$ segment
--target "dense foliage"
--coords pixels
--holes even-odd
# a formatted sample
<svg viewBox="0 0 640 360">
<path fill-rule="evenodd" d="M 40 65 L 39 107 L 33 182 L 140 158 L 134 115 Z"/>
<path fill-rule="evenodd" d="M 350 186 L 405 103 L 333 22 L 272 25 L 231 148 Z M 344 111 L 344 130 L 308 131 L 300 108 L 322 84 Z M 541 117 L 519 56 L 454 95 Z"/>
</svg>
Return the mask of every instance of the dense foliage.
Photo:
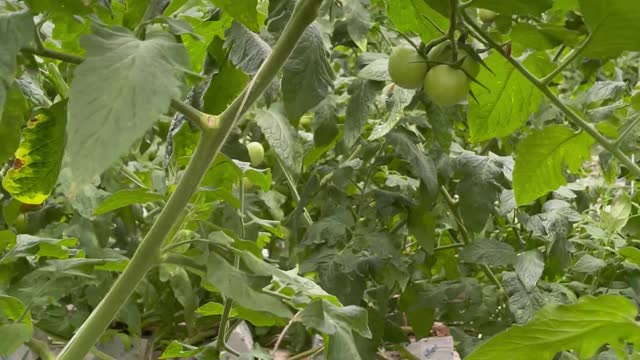
<svg viewBox="0 0 640 360">
<path fill-rule="evenodd" d="M 43 359 L 54 359 L 57 344 L 66 344 L 58 360 L 78 360 L 90 352 L 109 359 L 93 345 L 118 337 L 126 343 L 150 339 L 149 357 L 217 359 L 226 352 L 244 359 L 273 359 L 273 347 L 287 350 L 297 360 L 317 353 L 329 360 L 387 358 L 392 350 L 412 360 L 405 347 L 411 337 L 429 337 L 434 321 L 446 324 L 463 359 L 638 359 L 640 287 L 640 198 L 635 190 L 640 112 L 640 2 L 633 0 L 205 0 L 3 0 L 0 9 L 0 356 L 10 355 L 24 344 Z M 230 330 L 244 319 L 255 341 L 252 351 L 240 354 L 225 342 Z"/>
</svg>

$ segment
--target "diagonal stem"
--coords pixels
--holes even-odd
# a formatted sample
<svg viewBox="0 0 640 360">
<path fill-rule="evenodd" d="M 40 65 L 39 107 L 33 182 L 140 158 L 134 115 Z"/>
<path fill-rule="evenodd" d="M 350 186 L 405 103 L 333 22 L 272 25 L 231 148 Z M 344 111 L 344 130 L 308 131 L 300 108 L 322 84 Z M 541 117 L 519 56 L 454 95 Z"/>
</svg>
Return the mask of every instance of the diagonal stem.
<svg viewBox="0 0 640 360">
<path fill-rule="evenodd" d="M 202 179 L 238 120 L 262 94 L 285 63 L 307 27 L 315 20 L 322 0 L 301 0 L 296 5 L 292 15 L 284 31 L 269 56 L 262 65 L 250 84 L 218 118 L 218 126 L 204 129 L 192 158 L 175 190 L 149 232 L 141 242 L 128 265 L 115 282 L 107 294 L 59 355 L 58 360 L 76 360 L 84 358 L 106 329 L 144 277 L 146 272 L 161 261 L 161 247 L 166 237 L 177 223 L 181 213 L 198 187 Z"/>
<path fill-rule="evenodd" d="M 640 177 L 640 167 L 618 148 L 615 144 L 610 141 L 579 115 L 572 109 L 565 104 L 551 91 L 547 85 L 537 78 L 523 66 L 520 62 L 509 56 L 505 56 L 506 60 L 511 64 L 535 86 L 559 109 L 564 113 L 568 120 L 590 135 L 603 147 L 614 155 L 619 161 L 625 165 L 634 176 Z M 487 43 L 492 48 L 496 50 L 504 56 L 501 45 L 494 40 L 483 30 L 466 14 L 462 12 L 466 24 L 479 38 Z"/>
</svg>

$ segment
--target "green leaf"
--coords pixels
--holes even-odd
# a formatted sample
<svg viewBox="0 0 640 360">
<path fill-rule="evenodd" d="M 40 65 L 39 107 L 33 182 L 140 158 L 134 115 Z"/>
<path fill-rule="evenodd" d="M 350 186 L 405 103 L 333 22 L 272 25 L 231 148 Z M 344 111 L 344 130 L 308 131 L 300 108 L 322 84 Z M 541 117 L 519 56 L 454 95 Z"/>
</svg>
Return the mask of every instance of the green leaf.
<svg viewBox="0 0 640 360">
<path fill-rule="evenodd" d="M 176 340 L 173 340 L 167 347 L 161 355 L 160 359 L 186 358 L 191 358 L 199 353 L 204 349 L 200 348 L 195 348 L 191 346 L 182 344 Z"/>
<path fill-rule="evenodd" d="M 20 143 L 21 130 L 29 114 L 30 107 L 16 82 L 10 88 L 7 95 L 7 99 L 5 103 L 4 112 L 1 113 L 0 122 L 0 139 L 3 139 L 0 143 L 0 163 L 4 163 L 13 156 Z"/>
<path fill-rule="evenodd" d="M 602 269 L 607 266 L 607 263 L 603 260 L 595 257 L 589 254 L 585 254 L 576 262 L 573 268 L 573 271 L 581 273 L 590 274 L 594 274 Z"/>
<path fill-rule="evenodd" d="M 367 45 L 367 37 L 371 23 L 370 17 L 365 4 L 368 5 L 368 1 L 363 3 L 363 0 L 347 0 L 344 4 L 343 9 L 345 13 L 345 20 L 347 24 L 347 32 L 351 38 L 362 51 L 366 51 Z"/>
<path fill-rule="evenodd" d="M 369 119 L 369 109 L 382 85 L 380 82 L 369 81 L 364 79 L 356 79 L 349 85 L 348 92 L 350 96 L 346 111 L 343 140 L 346 146 L 351 147 L 357 141 Z"/>
<path fill-rule="evenodd" d="M 330 92 L 333 88 L 334 74 L 330 64 L 321 33 L 317 25 L 314 23 L 306 29 L 296 47 L 284 66 L 281 84 L 282 90 L 282 95 L 288 119 L 298 119 L 306 112 L 321 102 Z"/>
<path fill-rule="evenodd" d="M 349 327 L 342 325 L 338 325 L 334 334 L 327 336 L 325 354 L 327 360 L 336 360 L 341 359 L 358 360 L 362 359 L 359 352 L 353 335 Z"/>
<path fill-rule="evenodd" d="M 432 253 L 437 239 L 436 236 L 436 221 L 432 212 L 430 212 L 425 204 L 421 204 L 422 206 L 411 207 L 409 211 L 407 224 L 409 232 L 413 235 L 420 246 L 429 253 Z"/>
<path fill-rule="evenodd" d="M 383 82 L 392 80 L 389 74 L 388 69 L 388 58 L 381 58 L 373 61 L 367 65 L 358 72 L 358 77 L 363 79 L 376 81 Z"/>
<path fill-rule="evenodd" d="M 81 42 L 87 51 L 86 60 L 76 68 L 70 90 L 68 138 L 67 150 L 75 183 L 84 184 L 113 164 L 122 155 L 126 153 L 133 142 L 144 134 L 159 117 L 169 109 L 171 99 L 180 98 L 181 74 L 188 66 L 188 59 L 184 46 L 175 42 L 172 35 L 162 32 L 149 32 L 144 41 L 139 40 L 128 30 L 120 27 L 108 28 L 96 27 L 94 34 L 83 37 Z"/>
<path fill-rule="evenodd" d="M 101 215 L 114 210 L 134 204 L 142 204 L 151 202 L 164 200 L 164 196 L 160 194 L 151 192 L 145 189 L 123 189 L 113 194 L 101 203 L 94 211 L 94 215 Z"/>
<path fill-rule="evenodd" d="M 516 254 L 513 248 L 509 244 L 489 239 L 482 239 L 474 241 L 465 247 L 459 254 L 460 260 L 465 262 L 490 265 L 495 266 L 502 266 L 512 264 L 516 258 Z"/>
<path fill-rule="evenodd" d="M 288 318 L 292 315 L 287 307 L 274 297 L 263 293 L 250 287 L 246 274 L 237 269 L 231 265 L 223 258 L 212 252 L 207 255 L 206 266 L 207 269 L 206 280 L 215 286 L 224 296 L 228 296 L 243 307 L 253 310 L 267 312 L 283 318 Z"/>
<path fill-rule="evenodd" d="M 32 119 L 28 123 L 23 132 L 19 147 L 16 151 L 13 167 L 7 174 L 2 183 L 3 187 L 15 198 L 24 204 L 40 204 L 48 198 L 58 178 L 63 157 L 65 142 L 66 120 L 66 101 L 54 104 L 50 109 L 43 109 Z"/>
<path fill-rule="evenodd" d="M 542 254 L 536 250 L 532 250 L 521 253 L 515 260 L 514 267 L 518 277 L 527 291 L 532 291 L 535 287 L 543 272 L 544 268 L 544 260 Z"/>
<path fill-rule="evenodd" d="M 624 342 L 637 343 L 640 339 L 640 327 L 635 320 L 637 313 L 636 305 L 622 296 L 606 295 L 598 297 L 586 296 L 581 298 L 578 303 L 569 305 L 548 305 L 538 312 L 530 322 L 522 326 L 516 325 L 505 331 L 496 335 L 480 346 L 468 356 L 466 360 L 492 360 L 502 358 L 508 353 L 510 359 L 550 359 L 558 352 L 571 349 L 577 352 L 579 358 L 590 358 L 602 345 L 607 344 L 618 351 L 623 352 Z"/>
<path fill-rule="evenodd" d="M 257 10 L 258 2 L 257 0 L 209 0 L 225 12 L 229 13 L 232 17 L 253 31 L 259 31 L 261 26 L 258 22 L 258 14 Z"/>
<path fill-rule="evenodd" d="M 229 50 L 229 61 L 248 75 L 255 75 L 261 65 L 271 52 L 271 47 L 255 33 L 250 31 L 241 24 L 237 22 L 233 22 L 231 26 L 225 33 L 226 39 L 224 44 L 224 48 Z"/>
<path fill-rule="evenodd" d="M 508 1 L 498 0 L 478 0 L 473 5 L 478 7 L 492 10 L 501 14 L 508 15 L 516 14 L 519 15 L 539 15 L 552 7 L 554 1 L 550 0 L 537 0 L 533 1 L 529 0 L 512 0 Z"/>
<path fill-rule="evenodd" d="M 632 210 L 632 202 L 630 196 L 626 193 L 623 192 L 615 199 L 611 205 L 603 209 L 601 213 L 601 220 L 604 226 L 605 230 L 609 232 L 609 234 L 613 234 L 621 230 L 627 223 Z"/>
<path fill-rule="evenodd" d="M 433 22 L 442 30 L 446 32 L 448 27 L 448 18 L 442 15 L 432 8 L 423 0 L 393 0 L 387 2 L 387 15 L 394 25 L 396 29 L 404 33 L 408 33 L 413 32 L 418 34 L 423 42 L 427 43 L 436 38 L 442 35 L 426 18 L 430 19 Z"/>
<path fill-rule="evenodd" d="M 585 24 L 587 25 L 591 33 L 591 39 L 584 51 L 584 55 L 588 57 L 599 58 L 614 57 L 625 51 L 636 51 L 640 50 L 640 39 L 637 35 L 640 31 L 640 24 L 637 20 L 637 14 L 640 13 L 640 2 L 623 0 L 610 0 L 606 1 L 592 0 L 580 0 L 580 5 Z"/>
<path fill-rule="evenodd" d="M 216 21 L 205 21 L 202 19 L 189 16 L 181 17 L 190 24 L 196 34 L 205 40 L 200 40 L 190 35 L 186 34 L 181 36 L 183 42 L 188 52 L 192 70 L 197 72 L 201 72 L 209 45 L 215 37 L 224 38 L 225 34 L 225 29 L 229 27 L 232 22 L 232 18 L 228 14 L 223 12 L 220 19 Z M 172 6 L 176 1 L 171 1 Z"/>
<path fill-rule="evenodd" d="M 625 260 L 629 261 L 634 264 L 639 265 L 640 265 L 640 249 L 635 248 L 635 247 L 628 246 L 622 248 L 618 250 L 618 254 L 624 258 Z"/>
<path fill-rule="evenodd" d="M 433 160 L 404 133 L 398 131 L 387 134 L 386 138 L 395 148 L 397 154 L 409 162 L 412 166 L 413 170 L 425 186 L 427 191 L 431 198 L 434 198 L 438 192 L 438 184 L 437 171 Z"/>
<path fill-rule="evenodd" d="M 275 153 L 288 169 L 296 174 L 300 173 L 302 167 L 303 153 L 303 149 L 296 131 L 283 114 L 281 105 L 275 104 L 268 110 L 259 109 L 256 114 L 256 121 L 263 133 L 269 144 Z"/>
<path fill-rule="evenodd" d="M 384 100 L 388 111 L 386 119 L 383 119 L 376 125 L 367 139 L 369 142 L 383 137 L 392 130 L 400 120 L 404 114 L 404 108 L 409 105 L 414 95 L 414 91 L 398 87 L 394 85 L 391 85 L 384 88 L 383 93 L 381 96 Z"/>
<path fill-rule="evenodd" d="M 21 323 L 16 323 L 12 324 L 6 324 L 0 325 L 0 355 L 5 356 L 10 356 L 24 343 L 30 340 L 33 333 L 33 329 L 29 325 Z"/>
<path fill-rule="evenodd" d="M 479 101 L 469 101 L 469 121 L 470 134 L 473 141 L 482 141 L 497 137 L 503 137 L 509 135 L 523 125 L 531 114 L 537 111 L 542 101 L 543 94 L 499 53 L 494 53 L 484 60 L 487 65 L 494 72 L 495 76 L 488 71 L 482 70 L 476 79 L 489 88 L 485 89 L 477 83 L 472 84 L 471 89 Z"/>
<path fill-rule="evenodd" d="M 0 42 L 2 49 L 0 52 L 0 112 L 2 112 L 9 89 L 15 77 L 16 65 L 16 58 L 21 48 L 27 46 L 33 38 L 35 31 L 31 13 L 27 10 L 8 12 L 0 8 Z"/>
<path fill-rule="evenodd" d="M 315 329 L 325 334 L 334 335 L 342 327 L 353 331 L 366 338 L 371 338 L 372 334 L 368 326 L 368 318 L 366 309 L 356 306 L 339 307 L 323 299 L 319 299 L 306 306 L 298 316 L 299 320 L 306 326 Z"/>
<path fill-rule="evenodd" d="M 210 55 L 214 57 L 218 66 L 218 71 L 212 78 L 210 83 L 203 97 L 204 105 L 203 110 L 208 113 L 213 114 L 221 114 L 227 107 L 244 88 L 249 79 L 242 70 L 236 67 L 230 62 L 223 48 L 224 42 L 220 39 L 216 37 L 210 45 L 208 51 Z"/>
<path fill-rule="evenodd" d="M 224 307 L 223 304 L 211 302 L 209 302 L 199 307 L 196 311 L 199 314 L 205 316 L 212 316 L 221 315 L 223 312 Z M 237 316 L 237 312 L 232 309 L 229 315 L 233 317 Z"/>
<path fill-rule="evenodd" d="M 329 294 L 318 285 L 311 280 L 297 275 L 297 270 L 283 271 L 265 262 L 249 252 L 245 251 L 240 255 L 243 262 L 254 274 L 266 276 L 272 276 L 279 286 L 284 287 L 288 287 L 295 291 L 296 294 L 303 294 L 313 299 L 320 298 L 325 299 L 334 305 L 340 305 L 335 296 Z"/>
<path fill-rule="evenodd" d="M 583 161 L 590 158 L 590 149 L 594 142 L 593 138 L 583 132 L 576 133 L 573 129 L 562 125 L 553 125 L 540 130 L 536 130 L 521 141 L 516 150 L 515 163 L 513 174 L 513 187 L 517 203 L 521 205 L 526 204 L 549 192 L 554 190 L 567 183 L 563 173 L 565 166 L 574 173 L 579 170 Z"/>
<path fill-rule="evenodd" d="M 25 305 L 18 299 L 14 297 L 6 295 L 0 295 L 0 312 L 2 312 L 6 318 L 12 321 L 16 321 L 22 316 L 26 309 Z"/>
</svg>

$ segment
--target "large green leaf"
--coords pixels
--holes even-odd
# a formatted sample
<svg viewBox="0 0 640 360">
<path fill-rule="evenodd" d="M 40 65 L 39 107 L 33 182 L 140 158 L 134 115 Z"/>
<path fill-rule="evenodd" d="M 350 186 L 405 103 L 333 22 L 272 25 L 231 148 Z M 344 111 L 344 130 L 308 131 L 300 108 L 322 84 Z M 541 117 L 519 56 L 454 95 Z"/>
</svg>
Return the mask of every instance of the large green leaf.
<svg viewBox="0 0 640 360">
<path fill-rule="evenodd" d="M 539 15 L 553 6 L 553 0 L 511 0 L 507 1 L 501 0 L 479 0 L 474 3 L 475 6 L 492 10 L 502 14 L 509 15 L 513 14 L 524 15 Z"/>
<path fill-rule="evenodd" d="M 296 131 L 283 114 L 280 105 L 275 104 L 268 110 L 258 109 L 256 116 L 256 120 L 269 144 L 276 154 L 282 161 L 287 168 L 297 174 L 301 171 L 303 156 L 303 149 Z"/>
<path fill-rule="evenodd" d="M 150 192 L 145 189 L 123 189 L 113 194 L 99 205 L 94 212 L 95 215 L 101 215 L 114 210 L 133 204 L 139 204 L 156 201 L 163 200 L 164 196 L 161 194 Z"/>
<path fill-rule="evenodd" d="M 637 35 L 640 31 L 640 23 L 637 16 L 640 12 L 640 2 L 636 1 L 620 0 L 610 0 L 606 1 L 596 0 L 580 0 L 580 4 L 584 20 L 591 33 L 591 40 L 584 51 L 584 55 L 590 57 L 613 57 L 618 55 L 623 51 L 636 51 L 640 50 L 640 39 Z"/>
<path fill-rule="evenodd" d="M 583 132 L 576 133 L 573 129 L 562 125 L 553 125 L 540 130 L 536 130 L 521 141 L 516 150 L 516 156 L 513 174 L 513 187 L 517 203 L 521 205 L 526 204 L 551 191 L 555 190 L 567 182 L 563 172 L 566 165 L 570 171 L 575 172 L 579 170 L 583 161 L 589 158 L 591 146 L 594 142 L 593 138 Z"/>
<path fill-rule="evenodd" d="M 287 307 L 276 298 L 270 295 L 261 292 L 251 287 L 246 273 L 242 272 L 231 265 L 222 257 L 214 253 L 209 253 L 206 259 L 206 269 L 207 267 L 206 279 L 212 284 L 225 296 L 227 296 L 242 306 L 249 309 L 273 314 L 282 318 L 288 318 L 292 315 Z"/>
<path fill-rule="evenodd" d="M 29 325 L 21 323 L 15 323 L 11 324 L 6 324 L 0 325 L 0 355 L 5 356 L 10 356 L 24 343 L 30 340 L 33 333 L 33 329 Z"/>
<path fill-rule="evenodd" d="M 480 346 L 466 358 L 470 360 L 491 360 L 504 358 L 507 353 L 509 359 L 551 359 L 555 353 L 565 350 L 575 350 L 580 358 L 590 358 L 602 345 L 607 344 L 622 354 L 625 342 L 638 343 L 640 339 L 640 326 L 635 320 L 637 313 L 636 305 L 624 297 L 611 295 L 597 297 L 585 296 L 576 304 L 568 305 L 549 305 L 540 310 L 530 322 L 522 326 L 517 325 L 495 336 Z"/>
<path fill-rule="evenodd" d="M 15 198 L 23 203 L 30 204 L 40 204 L 46 200 L 56 183 L 61 165 L 65 146 L 66 114 L 67 105 L 65 101 L 54 104 L 50 109 L 43 109 L 32 119 L 28 123 L 23 132 L 22 140 L 16 152 L 13 168 L 9 170 L 2 183 L 4 188 Z"/>
<path fill-rule="evenodd" d="M 31 41 L 35 32 L 31 13 L 26 10 L 11 12 L 7 12 L 0 7 L 0 113 L 2 112 L 9 88 L 15 77 L 16 65 L 16 57 L 21 48 L 27 46 Z"/>
<path fill-rule="evenodd" d="M 258 13 L 257 8 L 258 4 L 258 0 L 209 0 L 225 12 L 229 13 L 232 17 L 253 31 L 258 31 L 261 24 L 258 23 Z"/>
<path fill-rule="evenodd" d="M 418 34 L 423 42 L 427 43 L 432 40 L 442 35 L 427 19 L 432 21 L 442 30 L 446 31 L 448 27 L 448 19 L 433 9 L 423 0 L 389 0 L 387 3 L 387 13 L 389 18 L 393 23 L 397 30 L 408 33 L 413 32 Z"/>
<path fill-rule="evenodd" d="M 497 137 L 503 137 L 509 135 L 523 125 L 531 114 L 537 111 L 544 95 L 519 72 L 499 53 L 494 53 L 485 60 L 487 66 L 491 68 L 495 75 L 483 69 L 477 78 L 479 82 L 488 87 L 488 90 L 473 82 L 471 89 L 479 101 L 469 101 L 469 121 L 470 134 L 473 141 L 482 141 Z"/>
<path fill-rule="evenodd" d="M 319 27 L 314 23 L 306 29 L 297 45 L 284 67 L 281 85 L 283 99 L 287 115 L 291 119 L 297 119 L 324 99 L 333 88 L 334 73 L 328 60 L 328 56 Z"/>
<path fill-rule="evenodd" d="M 29 105 L 16 82 L 10 88 L 8 92 L 4 112 L 0 111 L 1 115 L 0 120 L 0 146 L 0 163 L 4 163 L 13 156 L 20 143 L 20 139 L 21 129 L 29 113 Z"/>
<path fill-rule="evenodd" d="M 120 27 L 106 28 L 96 26 L 94 34 L 83 37 L 81 43 L 87 51 L 87 59 L 76 68 L 70 91 L 67 152 L 70 159 L 69 165 L 73 173 L 75 183 L 82 184 L 87 182 L 110 166 L 122 155 L 127 152 L 134 141 L 143 135 L 160 116 L 169 109 L 170 100 L 181 96 L 181 72 L 189 66 L 187 54 L 183 45 L 176 43 L 172 34 L 150 31 L 144 41 L 138 40 L 129 30 Z"/>
</svg>

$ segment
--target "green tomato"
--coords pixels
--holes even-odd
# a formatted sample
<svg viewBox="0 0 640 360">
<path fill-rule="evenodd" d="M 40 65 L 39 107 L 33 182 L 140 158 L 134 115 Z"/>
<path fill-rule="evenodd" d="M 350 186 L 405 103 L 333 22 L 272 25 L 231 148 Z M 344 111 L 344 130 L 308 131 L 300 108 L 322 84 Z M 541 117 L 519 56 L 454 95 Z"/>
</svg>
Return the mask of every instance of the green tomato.
<svg viewBox="0 0 640 360">
<path fill-rule="evenodd" d="M 246 145 L 246 146 L 249 156 L 251 164 L 254 167 L 259 165 L 263 162 L 264 158 L 264 149 L 262 145 L 258 142 L 251 142 Z"/>
<path fill-rule="evenodd" d="M 428 60 L 432 61 L 443 62 L 451 62 L 452 58 L 452 52 L 453 48 L 448 40 L 437 45 L 431 49 L 428 55 Z M 468 52 L 466 49 L 459 49 L 458 58 L 464 57 L 464 60 L 462 64 L 462 68 L 473 78 L 477 77 L 480 71 L 480 66 Z"/>
<path fill-rule="evenodd" d="M 462 70 L 456 69 L 447 65 L 437 65 L 430 69 L 424 79 L 424 93 L 436 104 L 442 106 L 450 106 L 460 102 L 466 97 L 469 90 L 469 80 L 467 76 Z"/>
<path fill-rule="evenodd" d="M 299 125 L 303 128 L 305 129 L 309 129 L 311 127 L 312 121 L 312 115 L 307 115 L 309 114 L 302 116 L 299 121 Z"/>
<path fill-rule="evenodd" d="M 244 191 L 246 192 L 251 191 L 254 187 L 254 186 L 253 182 L 249 179 L 245 177 L 243 177 L 242 180 L 242 186 Z"/>
<path fill-rule="evenodd" d="M 393 82 L 400 87 L 408 89 L 416 89 L 421 85 L 428 68 L 426 61 L 413 47 L 403 46 L 394 49 L 389 57 L 388 66 L 388 72 Z"/>
<path fill-rule="evenodd" d="M 480 20 L 484 23 L 490 23 L 494 21 L 497 15 L 497 13 L 493 11 L 485 9 L 479 8 L 478 11 L 478 16 Z"/>
</svg>

